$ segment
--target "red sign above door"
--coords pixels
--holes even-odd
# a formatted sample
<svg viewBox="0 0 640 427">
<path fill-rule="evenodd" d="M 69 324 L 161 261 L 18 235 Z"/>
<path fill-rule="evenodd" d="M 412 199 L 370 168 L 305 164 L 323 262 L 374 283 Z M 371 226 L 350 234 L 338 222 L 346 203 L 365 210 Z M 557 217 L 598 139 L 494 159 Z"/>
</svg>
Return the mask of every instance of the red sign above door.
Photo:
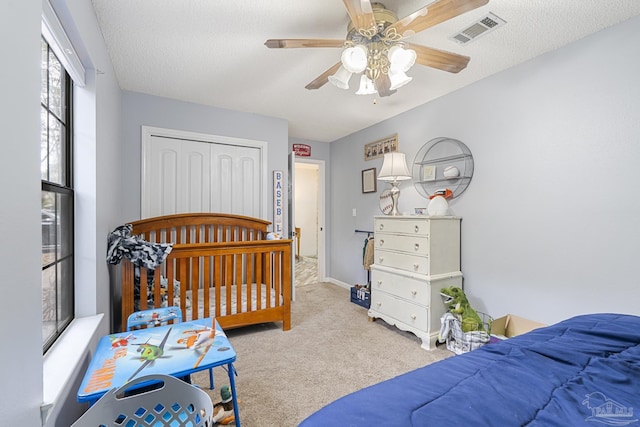
<svg viewBox="0 0 640 427">
<path fill-rule="evenodd" d="M 311 153 L 311 148 L 309 145 L 305 144 L 293 144 L 293 150 L 296 156 L 303 157 L 310 157 Z"/>
</svg>

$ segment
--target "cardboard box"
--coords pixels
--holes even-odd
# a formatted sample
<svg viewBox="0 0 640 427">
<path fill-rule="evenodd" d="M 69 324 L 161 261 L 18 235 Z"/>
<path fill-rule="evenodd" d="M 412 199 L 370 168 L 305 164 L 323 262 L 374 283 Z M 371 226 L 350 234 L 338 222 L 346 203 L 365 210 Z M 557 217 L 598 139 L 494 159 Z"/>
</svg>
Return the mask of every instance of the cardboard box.
<svg viewBox="0 0 640 427">
<path fill-rule="evenodd" d="M 510 314 L 493 320 L 491 327 L 491 334 L 499 339 L 504 339 L 520 335 L 538 328 L 547 326 L 548 325 Z"/>
</svg>

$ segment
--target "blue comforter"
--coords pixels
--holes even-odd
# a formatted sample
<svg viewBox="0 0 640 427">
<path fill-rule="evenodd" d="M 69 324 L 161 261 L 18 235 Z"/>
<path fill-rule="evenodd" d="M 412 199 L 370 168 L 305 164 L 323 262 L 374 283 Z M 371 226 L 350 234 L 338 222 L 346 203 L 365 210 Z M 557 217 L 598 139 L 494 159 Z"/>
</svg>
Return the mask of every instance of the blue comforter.
<svg viewBox="0 0 640 427">
<path fill-rule="evenodd" d="M 426 366 L 343 397 L 316 412 L 301 423 L 302 427 L 325 426 L 371 427 L 440 426 L 603 426 L 640 425 L 640 317 L 615 314 L 595 314 L 580 316 L 457 356 Z"/>
</svg>

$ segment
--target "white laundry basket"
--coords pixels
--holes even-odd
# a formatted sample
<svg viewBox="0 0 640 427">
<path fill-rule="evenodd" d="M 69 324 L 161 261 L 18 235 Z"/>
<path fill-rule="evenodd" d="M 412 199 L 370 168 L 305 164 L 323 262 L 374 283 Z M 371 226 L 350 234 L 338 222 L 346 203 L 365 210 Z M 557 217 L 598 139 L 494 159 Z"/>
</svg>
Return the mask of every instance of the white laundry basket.
<svg viewBox="0 0 640 427">
<path fill-rule="evenodd" d="M 213 404 L 208 394 L 194 386 L 174 377 L 166 375 L 148 375 L 136 379 L 117 389 L 112 389 L 103 396 L 92 406 L 74 423 L 71 427 L 100 427 L 104 426 L 141 427 L 179 426 L 192 427 L 213 427 Z M 145 383 L 156 383 L 157 387 L 150 390 L 140 387 Z M 137 387 L 139 392 L 134 391 Z"/>
</svg>

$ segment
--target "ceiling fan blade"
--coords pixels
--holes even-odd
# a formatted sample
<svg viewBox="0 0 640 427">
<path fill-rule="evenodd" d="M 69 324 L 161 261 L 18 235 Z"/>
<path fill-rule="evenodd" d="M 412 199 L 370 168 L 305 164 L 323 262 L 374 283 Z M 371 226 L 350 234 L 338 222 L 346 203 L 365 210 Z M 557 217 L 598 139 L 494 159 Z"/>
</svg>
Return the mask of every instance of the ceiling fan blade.
<svg viewBox="0 0 640 427">
<path fill-rule="evenodd" d="M 416 62 L 421 65 L 453 73 L 457 73 L 465 68 L 470 60 L 470 57 L 419 45 L 409 43 L 405 43 L 405 47 L 409 49 L 413 49 L 417 55 Z"/>
<path fill-rule="evenodd" d="M 308 48 L 319 47 L 340 48 L 344 46 L 345 40 L 317 39 L 269 39 L 264 44 L 269 48 Z"/>
<path fill-rule="evenodd" d="M 310 90 L 318 89 L 328 82 L 328 77 L 334 74 L 340 67 L 342 65 L 341 62 L 338 62 L 315 79 L 304 87 Z"/>
<path fill-rule="evenodd" d="M 462 14 L 487 4 L 490 0 L 436 0 L 436 1 L 398 21 L 390 26 L 386 29 L 387 33 L 394 30 L 403 37 L 407 37 Z"/>
<path fill-rule="evenodd" d="M 376 89 L 380 97 L 384 97 L 392 95 L 397 92 L 394 90 L 390 90 L 391 82 L 388 74 L 381 73 L 379 77 L 376 79 L 375 83 Z"/>
<path fill-rule="evenodd" d="M 377 26 L 370 0 L 343 0 L 349 16 L 353 25 L 357 31 L 364 35 L 370 35 L 371 38 L 377 33 Z"/>
</svg>

